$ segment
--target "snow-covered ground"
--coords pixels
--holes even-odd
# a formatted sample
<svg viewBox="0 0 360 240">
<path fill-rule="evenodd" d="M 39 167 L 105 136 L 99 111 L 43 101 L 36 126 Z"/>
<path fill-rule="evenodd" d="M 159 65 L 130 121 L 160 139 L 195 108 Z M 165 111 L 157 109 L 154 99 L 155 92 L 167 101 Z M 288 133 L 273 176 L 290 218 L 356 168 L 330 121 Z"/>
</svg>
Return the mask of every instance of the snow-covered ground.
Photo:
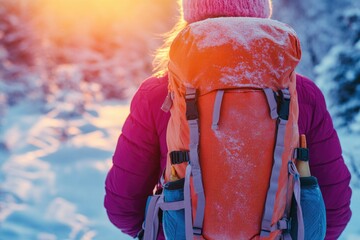
<svg viewBox="0 0 360 240">
<path fill-rule="evenodd" d="M 0 240 L 96 240 L 125 240 L 130 238 L 120 233 L 108 220 L 103 207 L 104 185 L 105 176 L 111 164 L 111 157 L 122 125 L 128 113 L 129 105 L 125 102 L 106 102 L 99 105 L 88 106 L 82 116 L 55 109 L 45 113 L 41 106 L 33 103 L 25 102 L 14 107 L 9 108 L 4 120 L 0 140 L 6 140 L 7 149 L 0 143 Z M 341 239 L 348 240 L 360 239 L 360 202 L 359 179 L 353 177 L 353 185 L 354 189 L 352 203 L 353 217 Z M 360 144 L 358 137 L 346 135 L 340 132 L 345 154 L 360 155 Z"/>
<path fill-rule="evenodd" d="M 111 157 L 122 125 L 128 112 L 128 104 L 107 102 L 99 106 L 88 107 L 82 117 L 71 116 L 71 113 L 61 112 L 55 109 L 43 115 L 42 110 L 32 103 L 24 103 L 9 109 L 4 122 L 4 127 L 0 139 L 6 139 L 8 150 L 4 149 L 0 152 L 0 240 L 52 240 L 77 239 L 86 240 L 95 239 L 104 240 L 127 239 L 108 220 L 103 207 L 104 187 L 105 176 L 111 164 Z"/>
</svg>

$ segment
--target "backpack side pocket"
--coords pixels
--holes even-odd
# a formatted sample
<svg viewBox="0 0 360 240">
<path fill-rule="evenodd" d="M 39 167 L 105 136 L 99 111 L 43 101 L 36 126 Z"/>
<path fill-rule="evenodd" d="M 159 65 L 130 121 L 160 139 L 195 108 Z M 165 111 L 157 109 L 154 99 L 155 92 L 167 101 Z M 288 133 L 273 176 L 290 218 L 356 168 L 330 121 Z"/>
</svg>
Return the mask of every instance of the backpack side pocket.
<svg viewBox="0 0 360 240">
<path fill-rule="evenodd" d="M 316 178 L 312 176 L 308 177 L 300 177 L 301 185 L 301 204 L 303 215 L 304 222 L 305 240 L 318 239 L 324 239 L 326 232 L 326 213 L 324 201 Z M 291 233 L 292 239 L 295 240 L 297 239 L 297 226 L 296 205 L 292 203 L 291 216 L 292 220 Z"/>
<path fill-rule="evenodd" d="M 179 210 L 169 210 L 163 211 L 163 228 L 166 239 L 173 240 L 179 240 L 186 239 L 185 234 L 185 212 L 183 208 Z M 180 179 L 180 180 L 169 182 L 165 184 L 163 193 L 164 195 L 164 202 L 175 202 L 184 200 L 184 179 Z"/>
</svg>

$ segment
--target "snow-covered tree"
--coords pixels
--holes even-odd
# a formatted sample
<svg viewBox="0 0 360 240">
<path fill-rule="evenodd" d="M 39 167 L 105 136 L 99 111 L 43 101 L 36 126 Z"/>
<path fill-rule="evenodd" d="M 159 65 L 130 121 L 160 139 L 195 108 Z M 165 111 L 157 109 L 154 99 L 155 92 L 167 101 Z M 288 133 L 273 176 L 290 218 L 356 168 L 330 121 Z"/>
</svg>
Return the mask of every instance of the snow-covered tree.
<svg viewBox="0 0 360 240">
<path fill-rule="evenodd" d="M 347 126 L 349 130 L 359 132 L 360 134 L 360 9 L 348 9 L 341 14 L 339 18 L 344 29 L 347 29 L 345 36 L 347 40 L 334 46 L 316 69 L 318 76 L 317 81 L 327 96 L 331 111 L 338 117 L 340 126 Z"/>
<path fill-rule="evenodd" d="M 83 96 L 95 95 L 94 99 L 109 98 L 122 99 L 129 96 L 128 89 L 137 87 L 140 82 L 151 74 L 152 52 L 161 44 L 161 40 L 157 34 L 167 31 L 171 27 L 174 11 L 174 2 L 163 0 L 146 1 L 142 0 L 117 2 L 106 1 L 116 5 L 112 8 L 97 9 L 93 6 L 103 6 L 94 0 L 83 6 L 79 1 L 64 0 L 60 1 L 54 0 L 0 0 L 0 69 L 1 91 L 5 92 L 8 103 L 15 104 L 25 98 L 39 99 L 47 101 L 54 98 L 52 89 L 58 88 L 58 74 L 64 66 L 71 66 L 81 73 L 83 83 L 88 85 L 78 89 Z M 123 5 L 130 8 L 125 13 L 122 8 L 115 8 Z M 72 10 L 71 6 L 81 7 L 81 11 Z M 87 5 L 93 5 L 90 9 Z"/>
<path fill-rule="evenodd" d="M 19 5 L 20 1 L 2 0 L 0 2 L 0 30 L 1 34 L 0 43 L 3 48 L 7 50 L 7 60 L 14 64 L 30 65 L 33 61 L 33 52 L 33 48 L 31 34 L 31 30 L 28 26 L 27 21 L 29 17 L 24 10 L 23 5 Z"/>
<path fill-rule="evenodd" d="M 38 89 L 41 84 L 33 69 L 36 62 L 36 53 L 38 49 L 38 46 L 36 42 L 36 36 L 33 32 L 31 26 L 31 15 L 33 4 L 37 1 L 11 0 L 0 0 L 0 68 L 1 90 L 6 94 L 6 98 L 9 104 L 14 104 L 25 97 L 30 98 L 38 93 Z"/>
<path fill-rule="evenodd" d="M 101 94 L 108 98 L 122 99 L 128 97 L 128 89 L 137 87 L 140 82 L 151 74 L 151 64 L 153 51 L 162 43 L 158 35 L 170 29 L 174 13 L 174 2 L 166 0 L 144 1 L 145 0 L 131 1 L 127 0 L 122 2 L 111 1 L 114 5 L 112 9 L 96 9 L 96 12 L 92 12 L 94 5 L 101 7 L 96 1 L 90 1 L 88 6 L 82 6 L 81 12 L 69 10 L 64 14 L 58 14 L 64 6 L 79 6 L 79 2 L 67 0 L 60 2 L 56 0 L 40 0 L 39 14 L 42 20 L 37 22 L 37 33 L 42 36 L 42 64 L 43 76 L 50 81 L 44 83 L 46 91 L 50 88 L 56 78 L 57 69 L 59 65 L 75 65 L 82 73 L 84 81 L 90 85 L 97 84 L 100 88 Z M 110 11 L 108 16 L 96 16 L 103 11 Z M 128 7 L 128 11 L 124 12 L 124 7 Z"/>
<path fill-rule="evenodd" d="M 345 9 L 360 9 L 360 1 L 347 0 L 335 1 L 292 0 L 273 0 L 274 7 L 273 10 L 273 18 L 274 18 L 289 24 L 294 28 L 300 38 L 302 50 L 302 59 L 297 70 L 301 73 L 313 78 L 315 77 L 314 69 L 322 60 L 332 47 L 338 43 L 346 40 L 346 34 L 349 30 L 348 28 L 344 28 L 339 21 L 339 16 L 341 16 Z"/>
</svg>

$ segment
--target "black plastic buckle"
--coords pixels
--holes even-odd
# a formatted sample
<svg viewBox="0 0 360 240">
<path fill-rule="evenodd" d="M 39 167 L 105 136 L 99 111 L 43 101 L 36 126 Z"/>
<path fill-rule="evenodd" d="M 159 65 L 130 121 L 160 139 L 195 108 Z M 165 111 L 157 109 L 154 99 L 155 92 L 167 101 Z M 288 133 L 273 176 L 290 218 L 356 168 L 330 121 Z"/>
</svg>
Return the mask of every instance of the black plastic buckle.
<svg viewBox="0 0 360 240">
<path fill-rule="evenodd" d="M 170 156 L 171 164 L 180 164 L 184 162 L 189 162 L 190 158 L 189 157 L 189 151 L 172 151 L 171 153 L 170 151 Z"/>
<path fill-rule="evenodd" d="M 202 228 L 193 227 L 193 231 L 194 235 L 201 236 L 202 234 Z"/>
<path fill-rule="evenodd" d="M 192 98 L 190 99 L 186 99 L 186 116 L 187 120 L 193 120 L 198 119 L 199 115 L 197 107 L 197 103 L 196 98 Z"/>
<path fill-rule="evenodd" d="M 281 91 L 279 91 L 279 107 L 278 114 L 280 118 L 284 120 L 288 120 L 289 118 L 290 101 L 290 97 L 289 96 L 285 96 L 283 92 Z"/>
<path fill-rule="evenodd" d="M 295 158 L 298 160 L 303 161 L 307 161 L 305 162 L 309 161 L 309 149 L 305 148 L 296 148 L 296 154 Z"/>
<path fill-rule="evenodd" d="M 198 119 L 199 115 L 197 105 L 197 93 L 196 89 L 194 89 L 190 88 L 186 90 L 185 100 L 186 102 L 186 116 L 187 120 L 193 120 Z"/>
<path fill-rule="evenodd" d="M 289 232 L 289 234 L 292 228 L 292 218 L 288 218 L 290 219 L 287 219 L 287 232 Z"/>
</svg>

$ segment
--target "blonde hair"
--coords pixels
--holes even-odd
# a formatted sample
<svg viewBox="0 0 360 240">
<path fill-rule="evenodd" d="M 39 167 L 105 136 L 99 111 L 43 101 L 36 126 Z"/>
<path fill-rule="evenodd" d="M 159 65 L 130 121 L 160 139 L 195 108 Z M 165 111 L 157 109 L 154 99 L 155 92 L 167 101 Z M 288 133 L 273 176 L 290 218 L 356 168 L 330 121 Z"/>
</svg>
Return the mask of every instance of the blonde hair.
<svg viewBox="0 0 360 240">
<path fill-rule="evenodd" d="M 163 45 L 159 48 L 156 50 L 153 62 L 153 72 L 155 76 L 163 76 L 167 74 L 167 70 L 169 59 L 169 53 L 170 47 L 173 41 L 180 31 L 182 31 L 188 24 L 184 19 L 183 17 L 181 4 L 181 0 L 179 0 L 178 3 L 180 7 L 180 12 L 181 14 L 177 22 L 171 30 L 167 33 L 163 35 Z"/>
</svg>

